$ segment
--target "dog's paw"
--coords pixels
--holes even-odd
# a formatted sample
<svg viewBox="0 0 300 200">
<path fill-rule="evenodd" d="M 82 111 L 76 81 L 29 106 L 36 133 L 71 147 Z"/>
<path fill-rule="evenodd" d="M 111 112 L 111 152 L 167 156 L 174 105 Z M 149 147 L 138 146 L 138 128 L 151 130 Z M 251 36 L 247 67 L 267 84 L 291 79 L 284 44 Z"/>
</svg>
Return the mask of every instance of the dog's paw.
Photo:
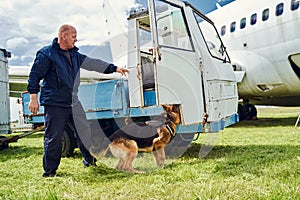
<svg viewBox="0 0 300 200">
<path fill-rule="evenodd" d="M 159 160 L 158 159 L 157 166 L 163 168 L 164 166 L 164 160 Z"/>
<path fill-rule="evenodd" d="M 144 174 L 146 172 L 142 171 L 141 171 L 134 169 L 133 168 L 131 172 L 137 174 Z"/>
<path fill-rule="evenodd" d="M 142 171 L 132 168 L 129 169 L 119 169 L 117 170 L 121 170 L 125 172 L 137 174 L 142 174 L 146 172 Z"/>
<path fill-rule="evenodd" d="M 144 174 L 145 172 L 144 171 L 134 170 L 130 172 L 133 172 L 131 173 L 138 174 Z"/>
</svg>

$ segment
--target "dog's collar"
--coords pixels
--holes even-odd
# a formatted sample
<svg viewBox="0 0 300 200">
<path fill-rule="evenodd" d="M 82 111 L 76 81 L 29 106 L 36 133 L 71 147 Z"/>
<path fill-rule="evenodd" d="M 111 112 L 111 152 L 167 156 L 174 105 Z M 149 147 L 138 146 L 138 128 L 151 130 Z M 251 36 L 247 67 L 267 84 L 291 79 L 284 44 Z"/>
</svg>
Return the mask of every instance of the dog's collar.
<svg viewBox="0 0 300 200">
<path fill-rule="evenodd" d="M 175 137 L 176 133 L 167 123 L 166 127 L 170 132 L 173 137 Z"/>
</svg>

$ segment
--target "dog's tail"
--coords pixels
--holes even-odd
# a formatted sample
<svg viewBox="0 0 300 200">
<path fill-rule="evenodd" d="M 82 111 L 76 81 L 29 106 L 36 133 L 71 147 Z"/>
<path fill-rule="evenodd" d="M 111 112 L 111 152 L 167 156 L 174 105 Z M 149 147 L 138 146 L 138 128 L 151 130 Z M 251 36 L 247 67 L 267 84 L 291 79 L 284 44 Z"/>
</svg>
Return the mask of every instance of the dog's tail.
<svg viewBox="0 0 300 200">
<path fill-rule="evenodd" d="M 89 150 L 90 154 L 94 157 L 98 159 L 98 158 L 103 157 L 105 156 L 109 148 L 109 146 L 111 142 L 108 138 L 105 138 L 103 142 L 101 144 L 94 146 L 96 145 L 92 145 Z"/>
</svg>

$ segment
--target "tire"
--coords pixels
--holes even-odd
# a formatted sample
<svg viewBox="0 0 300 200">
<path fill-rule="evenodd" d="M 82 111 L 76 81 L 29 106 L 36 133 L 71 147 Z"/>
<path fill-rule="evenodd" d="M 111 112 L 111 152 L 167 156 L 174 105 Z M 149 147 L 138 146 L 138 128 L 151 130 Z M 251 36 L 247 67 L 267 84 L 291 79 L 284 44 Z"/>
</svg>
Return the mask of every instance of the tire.
<svg viewBox="0 0 300 200">
<path fill-rule="evenodd" d="M 76 140 L 73 134 L 73 130 L 72 132 L 69 128 L 66 128 L 63 134 L 62 139 L 62 157 L 69 157 L 73 155 L 74 154 L 74 150 L 76 146 Z"/>
<path fill-rule="evenodd" d="M 0 143 L 0 151 L 8 148 L 8 143 L 6 142 L 2 142 L 4 143 Z M 0 136 L 0 139 L 6 139 L 6 137 L 4 136 Z"/>
<path fill-rule="evenodd" d="M 244 106 L 242 104 L 238 104 L 238 109 L 239 121 L 243 121 L 245 119 L 245 115 Z"/>
<path fill-rule="evenodd" d="M 255 106 L 251 104 L 241 105 L 240 103 L 238 106 L 239 121 L 248 120 L 258 119 L 257 118 L 257 110 Z"/>
<path fill-rule="evenodd" d="M 245 108 L 244 107 L 246 117 L 245 118 L 246 120 L 250 120 L 257 119 L 257 110 L 255 106 L 251 104 L 248 104 L 244 106 Z"/>
</svg>

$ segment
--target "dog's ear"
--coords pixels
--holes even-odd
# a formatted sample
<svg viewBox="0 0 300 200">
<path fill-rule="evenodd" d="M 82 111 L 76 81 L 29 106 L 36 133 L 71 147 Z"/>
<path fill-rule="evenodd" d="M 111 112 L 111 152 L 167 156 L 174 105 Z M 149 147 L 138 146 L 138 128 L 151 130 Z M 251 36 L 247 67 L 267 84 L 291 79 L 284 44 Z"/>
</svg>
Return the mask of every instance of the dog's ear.
<svg viewBox="0 0 300 200">
<path fill-rule="evenodd" d="M 168 111 L 169 107 L 168 105 L 164 104 L 162 106 L 165 111 Z"/>
</svg>

